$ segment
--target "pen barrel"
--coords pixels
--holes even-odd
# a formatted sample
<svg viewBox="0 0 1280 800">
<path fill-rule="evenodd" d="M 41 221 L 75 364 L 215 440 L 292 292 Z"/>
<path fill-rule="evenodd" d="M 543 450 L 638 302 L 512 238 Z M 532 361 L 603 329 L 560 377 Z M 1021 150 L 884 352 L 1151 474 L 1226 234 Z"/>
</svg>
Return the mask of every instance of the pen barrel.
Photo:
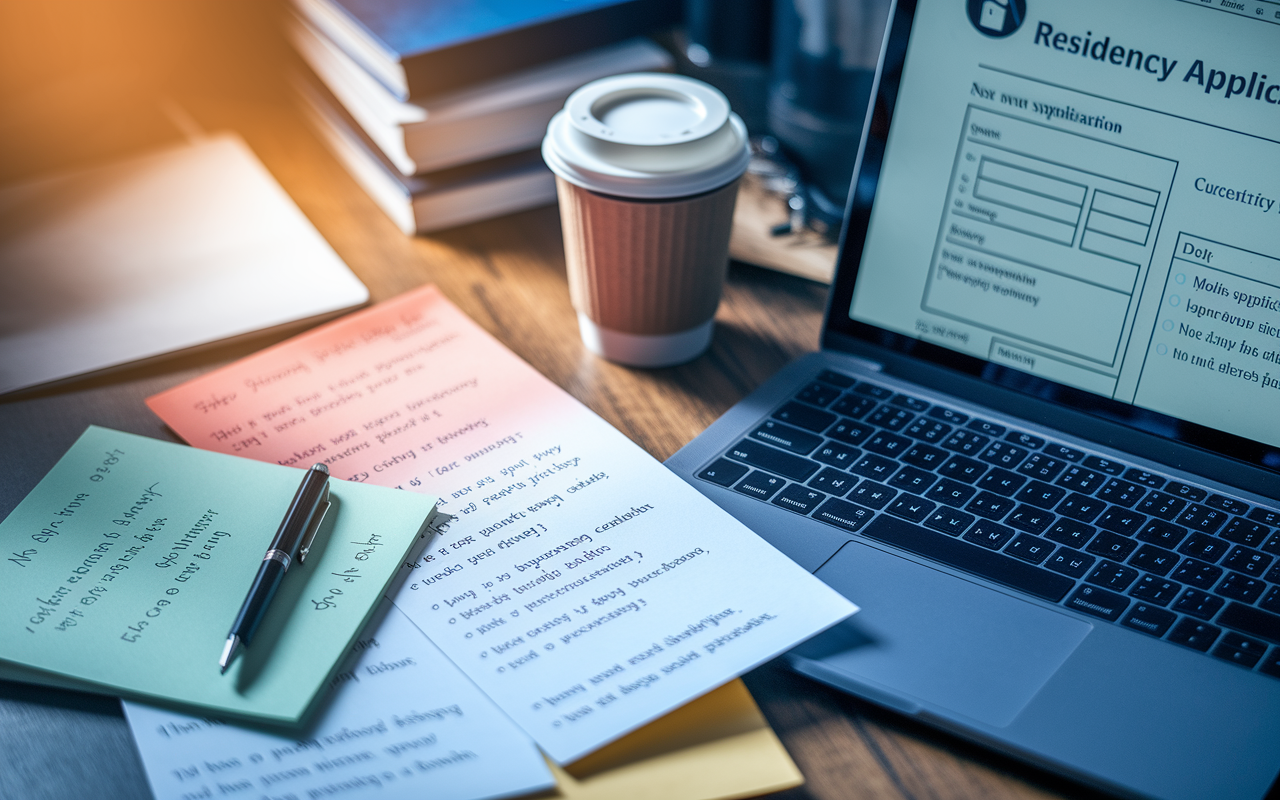
<svg viewBox="0 0 1280 800">
<path fill-rule="evenodd" d="M 271 602 L 287 570 L 284 564 L 274 559 L 267 559 L 262 562 L 238 615 L 230 630 L 229 635 L 238 635 L 244 647 L 249 645 Z"/>
</svg>

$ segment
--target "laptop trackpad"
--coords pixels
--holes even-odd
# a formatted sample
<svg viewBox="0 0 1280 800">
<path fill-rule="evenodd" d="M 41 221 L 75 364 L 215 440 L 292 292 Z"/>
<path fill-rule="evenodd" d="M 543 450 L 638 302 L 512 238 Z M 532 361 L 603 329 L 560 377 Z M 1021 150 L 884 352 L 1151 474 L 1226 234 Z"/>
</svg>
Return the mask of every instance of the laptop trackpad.
<svg viewBox="0 0 1280 800">
<path fill-rule="evenodd" d="M 815 574 L 862 608 L 856 615 L 796 649 L 792 654 L 820 662 L 824 679 L 844 677 L 866 687 L 874 700 L 877 689 L 941 707 L 996 727 L 1006 726 L 1065 661 L 1092 628 L 1090 624 L 862 544 L 849 541 Z"/>
</svg>

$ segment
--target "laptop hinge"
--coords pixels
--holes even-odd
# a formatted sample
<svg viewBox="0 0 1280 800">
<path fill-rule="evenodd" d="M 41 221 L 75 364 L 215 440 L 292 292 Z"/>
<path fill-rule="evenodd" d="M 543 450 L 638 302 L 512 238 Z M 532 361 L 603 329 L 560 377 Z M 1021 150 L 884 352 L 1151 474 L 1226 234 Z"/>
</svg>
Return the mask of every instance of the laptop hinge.
<svg viewBox="0 0 1280 800">
<path fill-rule="evenodd" d="M 840 353 L 841 358 L 852 362 L 862 369 L 875 372 L 884 372 L 884 365 L 883 363 L 856 356 Z"/>
</svg>

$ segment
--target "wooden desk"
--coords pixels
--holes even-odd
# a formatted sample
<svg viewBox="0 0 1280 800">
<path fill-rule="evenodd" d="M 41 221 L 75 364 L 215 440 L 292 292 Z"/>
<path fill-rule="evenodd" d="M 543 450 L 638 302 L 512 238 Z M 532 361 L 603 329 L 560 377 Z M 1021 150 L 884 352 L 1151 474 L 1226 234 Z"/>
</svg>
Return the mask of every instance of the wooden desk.
<svg viewBox="0 0 1280 800">
<path fill-rule="evenodd" d="M 299 206 L 369 288 L 375 303 L 427 282 L 434 282 L 464 311 L 527 361 L 660 459 L 665 459 L 790 359 L 817 346 L 826 286 L 744 265 L 732 267 L 711 351 L 690 364 L 662 370 L 630 370 L 597 359 L 582 348 L 568 296 L 557 210 L 548 207 L 423 238 L 405 238 L 361 190 L 309 130 L 285 93 L 264 90 L 234 97 L 195 94 L 180 99 L 197 123 L 209 130 L 237 129 Z M 1027 798 L 1085 794 L 1078 787 L 801 678 L 776 665 L 767 665 L 746 676 L 746 682 L 808 780 L 806 786 L 777 795 L 782 800 L 877 798 Z M 116 701 L 0 683 L 0 797 L 147 797 L 145 779 Z M 0 401 L 32 424 L 51 424 L 66 400 L 183 379 L 265 345 L 260 341 L 40 393 L 34 398 Z M 103 407 L 97 422 L 109 425 L 127 409 Z M 0 470 L 21 469 L 18 457 Z"/>
</svg>

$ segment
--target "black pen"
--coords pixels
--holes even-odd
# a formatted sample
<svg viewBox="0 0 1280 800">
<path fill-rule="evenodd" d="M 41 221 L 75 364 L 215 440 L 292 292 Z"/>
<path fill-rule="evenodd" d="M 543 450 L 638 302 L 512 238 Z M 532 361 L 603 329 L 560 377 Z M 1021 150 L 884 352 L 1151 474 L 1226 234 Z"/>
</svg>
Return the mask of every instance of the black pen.
<svg viewBox="0 0 1280 800">
<path fill-rule="evenodd" d="M 219 662 L 223 674 L 242 645 L 248 646 L 286 572 L 295 558 L 302 563 L 310 549 L 325 514 L 329 507 L 329 471 L 324 464 L 316 463 L 307 471 L 265 555 L 244 602 L 231 628 Z"/>
</svg>

